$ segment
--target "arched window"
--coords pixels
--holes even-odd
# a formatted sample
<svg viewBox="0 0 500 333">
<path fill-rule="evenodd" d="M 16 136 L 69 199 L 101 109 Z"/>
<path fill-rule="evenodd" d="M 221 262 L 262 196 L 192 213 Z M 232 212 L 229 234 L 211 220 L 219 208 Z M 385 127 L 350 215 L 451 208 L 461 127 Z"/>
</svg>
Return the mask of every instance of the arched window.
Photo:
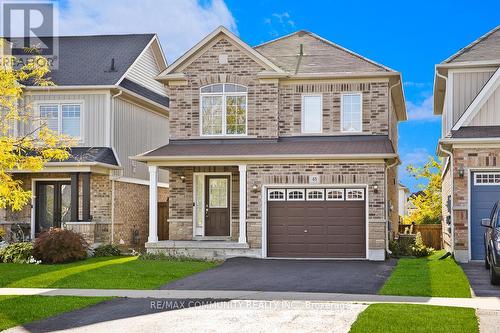
<svg viewBox="0 0 500 333">
<path fill-rule="evenodd" d="M 201 121 L 200 134 L 205 136 L 242 135 L 247 135 L 247 88 L 241 85 L 228 83 L 224 84 L 216 84 L 205 86 L 200 89 L 200 117 Z"/>
</svg>

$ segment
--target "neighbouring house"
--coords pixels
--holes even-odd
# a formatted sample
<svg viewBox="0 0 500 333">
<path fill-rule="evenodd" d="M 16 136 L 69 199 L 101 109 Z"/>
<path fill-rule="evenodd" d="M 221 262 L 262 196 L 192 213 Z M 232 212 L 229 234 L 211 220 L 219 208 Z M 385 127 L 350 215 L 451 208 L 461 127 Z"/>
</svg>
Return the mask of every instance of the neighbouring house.
<svg viewBox="0 0 500 333">
<path fill-rule="evenodd" d="M 400 183 L 399 182 L 398 189 L 398 211 L 399 221 L 402 222 L 403 218 L 408 215 L 408 207 L 410 203 L 409 200 L 409 196 L 410 190 L 405 186 Z"/>
<path fill-rule="evenodd" d="M 79 139 L 79 144 L 71 149 L 71 158 L 65 161 L 48 163 L 41 172 L 36 172 L 13 170 L 16 179 L 22 180 L 24 188 L 33 190 L 32 205 L 16 213 L 4 209 L 0 222 L 6 230 L 14 223 L 29 226 L 32 238 L 50 227 L 64 227 L 80 233 L 91 243 L 113 243 L 139 247 L 147 241 L 149 200 L 149 176 L 147 168 L 144 164 L 133 161 L 128 157 L 165 144 L 168 140 L 168 98 L 163 85 L 154 78 L 167 67 L 157 36 L 153 34 L 130 35 L 73 36 L 59 37 L 59 67 L 49 74 L 56 86 L 52 87 L 26 86 L 24 100 L 33 111 L 34 117 L 30 123 L 22 123 L 14 129 L 20 134 L 26 133 L 39 126 L 39 121 L 44 121 L 50 129 Z M 157 201 L 164 202 L 168 201 L 168 172 L 162 171 L 159 176 Z"/>
<path fill-rule="evenodd" d="M 389 222 L 397 229 L 398 215 L 397 166 L 399 162 L 397 147 L 398 134 L 397 124 L 407 118 L 400 73 L 372 61 L 310 32 L 300 31 L 252 48 L 224 27 L 219 27 L 158 75 L 158 81 L 165 83 L 170 101 L 170 142 L 159 148 L 137 156 L 134 160 L 148 163 L 150 178 L 150 234 L 146 247 L 149 251 L 203 257 L 222 257 L 239 256 L 301 258 L 350 258 L 385 260 Z M 169 241 L 159 240 L 157 230 L 157 174 L 162 170 L 170 171 Z"/>
<path fill-rule="evenodd" d="M 434 113 L 442 116 L 442 137 L 439 142 L 438 151 L 445 159 L 442 177 L 443 209 L 442 220 L 444 245 L 446 249 L 453 252 L 457 260 L 464 262 L 471 260 L 483 260 L 485 256 L 483 240 L 484 229 L 481 225 L 481 218 L 487 218 L 495 202 L 500 198 L 500 26 L 497 27 L 436 66 L 434 92 Z"/>
</svg>

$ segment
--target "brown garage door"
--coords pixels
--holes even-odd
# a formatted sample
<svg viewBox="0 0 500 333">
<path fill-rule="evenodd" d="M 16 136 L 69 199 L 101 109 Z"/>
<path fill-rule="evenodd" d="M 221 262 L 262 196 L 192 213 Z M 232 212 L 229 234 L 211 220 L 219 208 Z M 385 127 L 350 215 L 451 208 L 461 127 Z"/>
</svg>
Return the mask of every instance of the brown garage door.
<svg viewBox="0 0 500 333">
<path fill-rule="evenodd" d="M 267 257 L 316 258 L 366 258 L 366 222 L 365 189 L 328 189 L 268 189 L 267 214 Z"/>
</svg>

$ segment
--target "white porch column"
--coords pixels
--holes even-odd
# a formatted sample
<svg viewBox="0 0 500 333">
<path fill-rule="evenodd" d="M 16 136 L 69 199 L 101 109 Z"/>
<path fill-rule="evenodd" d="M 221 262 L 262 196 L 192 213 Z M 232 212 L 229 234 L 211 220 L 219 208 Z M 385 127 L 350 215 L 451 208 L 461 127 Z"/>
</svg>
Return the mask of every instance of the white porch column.
<svg viewBox="0 0 500 333">
<path fill-rule="evenodd" d="M 247 202 L 246 198 L 247 184 L 246 177 L 247 165 L 239 165 L 239 206 L 239 243 L 247 243 L 246 228 L 246 206 Z"/>
<path fill-rule="evenodd" d="M 150 178 L 149 187 L 149 231 L 148 242 L 153 243 L 158 242 L 158 214 L 157 210 L 158 194 L 158 166 L 149 166 L 149 174 Z"/>
</svg>

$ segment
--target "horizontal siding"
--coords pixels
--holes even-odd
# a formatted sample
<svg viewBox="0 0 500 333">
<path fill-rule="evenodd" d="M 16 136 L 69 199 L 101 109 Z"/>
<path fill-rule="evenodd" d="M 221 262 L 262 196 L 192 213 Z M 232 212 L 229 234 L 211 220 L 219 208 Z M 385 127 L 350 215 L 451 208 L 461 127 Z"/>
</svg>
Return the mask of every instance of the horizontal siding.
<svg viewBox="0 0 500 333">
<path fill-rule="evenodd" d="M 453 73 L 453 100 L 452 104 L 453 110 L 453 125 L 457 122 L 471 103 L 494 73 L 494 69 L 486 71 L 458 73 Z"/>
<path fill-rule="evenodd" d="M 482 107 L 478 113 L 472 120 L 468 126 L 500 126 L 500 88 L 497 88 L 494 93 L 493 93 Z"/>
<path fill-rule="evenodd" d="M 82 102 L 83 106 L 81 118 L 83 122 L 83 132 L 81 146 L 91 146 L 95 147 L 102 146 L 108 146 L 109 130 L 108 116 L 110 99 L 108 94 L 103 93 L 97 94 L 88 94 L 77 93 L 73 94 L 35 94 L 27 96 L 26 100 L 30 107 L 34 107 L 40 103 L 63 102 L 63 103 Z M 26 133 L 35 126 L 31 124 L 20 124 L 20 133 Z"/>
<path fill-rule="evenodd" d="M 130 69 L 129 73 L 127 74 L 127 78 L 159 94 L 166 95 L 166 91 L 161 83 L 155 80 L 155 78 L 160 72 L 160 70 L 157 63 L 153 52 L 151 46 L 140 56 L 140 57 L 136 62 Z"/>
<path fill-rule="evenodd" d="M 123 168 L 123 176 L 126 177 L 148 180 L 149 176 L 147 166 L 139 162 L 130 160 L 128 156 L 134 156 L 152 149 L 159 147 L 168 143 L 169 133 L 168 119 L 164 116 L 151 112 L 144 108 L 120 98 L 115 99 L 114 114 L 114 127 L 113 142 L 115 149 Z M 168 182 L 168 175 L 165 173 L 160 173 L 160 181 Z"/>
</svg>

